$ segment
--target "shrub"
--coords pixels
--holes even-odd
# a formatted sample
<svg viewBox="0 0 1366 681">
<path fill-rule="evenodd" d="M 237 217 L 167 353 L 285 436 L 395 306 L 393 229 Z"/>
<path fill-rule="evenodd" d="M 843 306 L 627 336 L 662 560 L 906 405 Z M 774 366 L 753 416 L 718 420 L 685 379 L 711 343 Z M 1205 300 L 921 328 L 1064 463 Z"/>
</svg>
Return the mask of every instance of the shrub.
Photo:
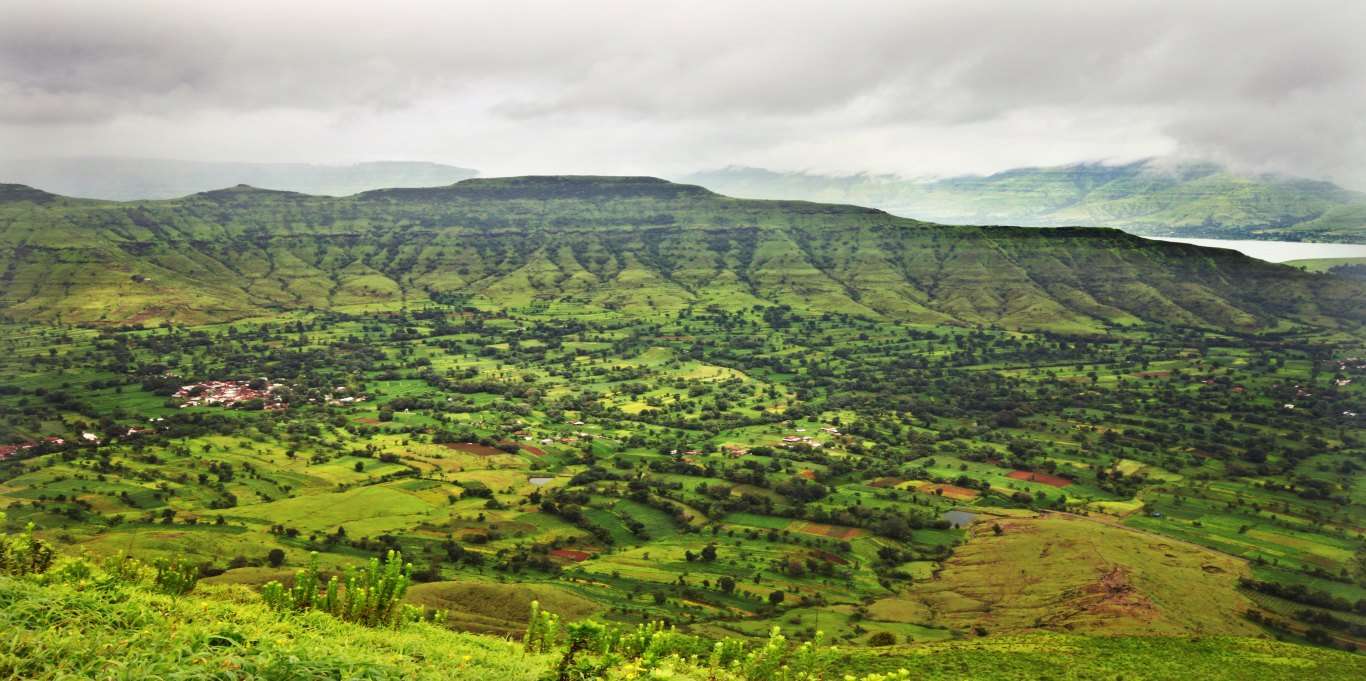
<svg viewBox="0 0 1366 681">
<path fill-rule="evenodd" d="M 378 558 L 372 558 L 364 569 L 348 568 L 342 577 L 332 576 L 323 589 L 316 553 L 311 554 L 309 565 L 297 572 L 294 586 L 287 588 L 276 580 L 263 586 L 262 597 L 271 608 L 280 612 L 298 612 L 320 610 L 342 620 L 370 626 L 399 626 L 405 623 L 425 619 L 439 622 L 442 618 L 440 611 L 428 611 L 401 602 L 411 581 L 412 564 L 403 563 L 399 552 L 389 551 L 382 563 Z"/>
<path fill-rule="evenodd" d="M 51 567 L 55 554 L 51 546 L 44 541 L 35 537 L 33 523 L 29 523 L 22 532 L 16 535 L 0 534 L 0 574 L 15 576 L 44 573 Z M 0 512 L 0 523 L 4 523 L 5 515 Z"/>
<path fill-rule="evenodd" d="M 717 642 L 679 632 L 661 622 L 640 625 L 626 631 L 616 625 L 589 621 L 577 622 L 561 627 L 558 618 L 532 602 L 531 617 L 523 641 L 526 652 L 543 652 L 553 648 L 559 633 L 563 632 L 567 643 L 555 671 L 544 678 L 557 680 L 604 678 L 704 678 L 714 681 L 811 681 L 846 678 L 838 673 L 838 657 L 834 649 L 822 645 L 820 631 L 813 640 L 793 647 L 775 626 L 764 645 L 753 647 L 742 640 L 730 639 Z M 905 671 L 884 676 L 865 677 L 866 681 L 883 681 L 909 678 Z"/>
<path fill-rule="evenodd" d="M 530 617 L 526 631 L 523 637 L 523 647 L 528 652 L 547 652 L 555 647 L 558 634 L 559 618 L 551 612 L 541 610 L 538 601 L 532 600 L 530 607 Z"/>
<path fill-rule="evenodd" d="M 888 646 L 896 644 L 896 636 L 892 632 L 884 631 L 879 631 L 870 636 L 868 640 L 868 645 L 873 646 Z"/>
<path fill-rule="evenodd" d="M 180 596 L 190 593 L 195 587 L 199 578 L 199 567 L 178 557 L 172 560 L 159 559 L 154 562 L 155 574 L 153 583 L 157 591 L 172 596 Z"/>
</svg>

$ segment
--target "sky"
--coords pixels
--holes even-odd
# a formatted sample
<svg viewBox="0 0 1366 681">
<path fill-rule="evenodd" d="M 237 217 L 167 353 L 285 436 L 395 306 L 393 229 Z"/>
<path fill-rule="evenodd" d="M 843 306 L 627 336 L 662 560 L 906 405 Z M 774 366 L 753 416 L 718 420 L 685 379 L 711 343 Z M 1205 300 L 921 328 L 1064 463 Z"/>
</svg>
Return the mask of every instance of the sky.
<svg viewBox="0 0 1366 681">
<path fill-rule="evenodd" d="M 772 1 L 402 1 L 4 0 L 0 7 L 0 158 L 127 156 L 199 160 L 340 163 L 375 160 L 424 160 L 477 168 L 485 175 L 544 173 L 678 174 L 733 165 L 832 173 L 873 172 L 912 176 L 987 173 L 1018 166 L 1157 157 L 1207 159 L 1245 170 L 1297 174 L 1366 190 L 1366 2 L 1359 0 L 1233 1 L 1018 0 Z"/>
</svg>

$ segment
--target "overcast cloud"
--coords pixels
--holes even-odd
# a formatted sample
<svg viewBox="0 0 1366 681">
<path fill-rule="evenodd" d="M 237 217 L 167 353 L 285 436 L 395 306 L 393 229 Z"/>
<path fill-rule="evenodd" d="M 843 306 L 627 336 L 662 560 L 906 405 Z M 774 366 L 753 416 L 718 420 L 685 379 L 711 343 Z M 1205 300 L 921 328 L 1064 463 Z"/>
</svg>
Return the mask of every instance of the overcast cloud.
<svg viewBox="0 0 1366 681">
<path fill-rule="evenodd" d="M 1214 159 L 1248 169 L 1296 173 L 1366 190 L 1366 1 L 1348 0 L 1127 2 L 1094 0 L 1025 1 L 759 2 L 384 2 L 4 0 L 0 7 L 0 157 L 116 155 L 213 160 L 342 162 L 387 159 L 439 161 L 479 168 L 486 174 L 565 172 L 672 174 L 733 164 L 833 172 L 895 172 L 907 175 L 989 172 L 1015 166 L 1176 155 Z"/>
</svg>

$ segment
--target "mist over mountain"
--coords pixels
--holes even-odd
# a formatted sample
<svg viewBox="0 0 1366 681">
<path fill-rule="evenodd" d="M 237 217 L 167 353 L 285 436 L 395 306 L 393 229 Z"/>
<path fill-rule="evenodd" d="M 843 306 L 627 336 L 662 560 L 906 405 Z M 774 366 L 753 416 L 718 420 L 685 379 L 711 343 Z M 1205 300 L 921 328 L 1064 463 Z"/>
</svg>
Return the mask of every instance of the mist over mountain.
<svg viewBox="0 0 1366 681">
<path fill-rule="evenodd" d="M 911 179 L 895 175 L 862 174 L 839 176 L 738 167 L 696 173 L 682 178 L 732 196 L 852 203 L 877 207 L 902 216 L 951 224 L 1005 224 L 1046 227 L 1077 225 L 1116 227 L 1139 235 L 1366 243 L 1366 195 L 1326 182 L 1281 175 L 1237 173 L 1214 163 L 1153 159 L 1124 164 L 1088 163 L 1013 169 L 990 175 Z"/>
<path fill-rule="evenodd" d="M 329 165 L 298 163 L 215 162 L 136 158 L 99 157 L 0 161 L 0 182 L 17 183 L 72 197 L 114 200 L 169 199 L 240 184 L 270 189 L 322 195 L 342 196 L 385 187 L 404 186 L 420 187 L 446 185 L 479 175 L 477 170 L 435 163 L 395 161 L 368 162 L 349 165 Z"/>
</svg>

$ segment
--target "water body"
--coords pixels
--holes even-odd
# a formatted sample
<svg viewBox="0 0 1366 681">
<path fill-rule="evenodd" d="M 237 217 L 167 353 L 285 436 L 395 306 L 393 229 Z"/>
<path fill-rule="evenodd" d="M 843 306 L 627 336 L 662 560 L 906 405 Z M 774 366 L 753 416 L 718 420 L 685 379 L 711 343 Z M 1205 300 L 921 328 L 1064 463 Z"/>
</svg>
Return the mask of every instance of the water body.
<svg viewBox="0 0 1366 681">
<path fill-rule="evenodd" d="M 968 526 L 976 518 L 976 514 L 958 510 L 951 510 L 942 514 L 941 518 L 949 522 L 951 526 L 960 528 Z"/>
<path fill-rule="evenodd" d="M 1183 243 L 1206 247 L 1222 248 L 1236 250 L 1250 257 L 1276 263 L 1292 260 L 1327 258 L 1345 258 L 1366 257 L 1366 244 L 1319 243 L 1251 240 L 1235 240 L 1199 238 L 1143 237 L 1149 239 Z"/>
</svg>

